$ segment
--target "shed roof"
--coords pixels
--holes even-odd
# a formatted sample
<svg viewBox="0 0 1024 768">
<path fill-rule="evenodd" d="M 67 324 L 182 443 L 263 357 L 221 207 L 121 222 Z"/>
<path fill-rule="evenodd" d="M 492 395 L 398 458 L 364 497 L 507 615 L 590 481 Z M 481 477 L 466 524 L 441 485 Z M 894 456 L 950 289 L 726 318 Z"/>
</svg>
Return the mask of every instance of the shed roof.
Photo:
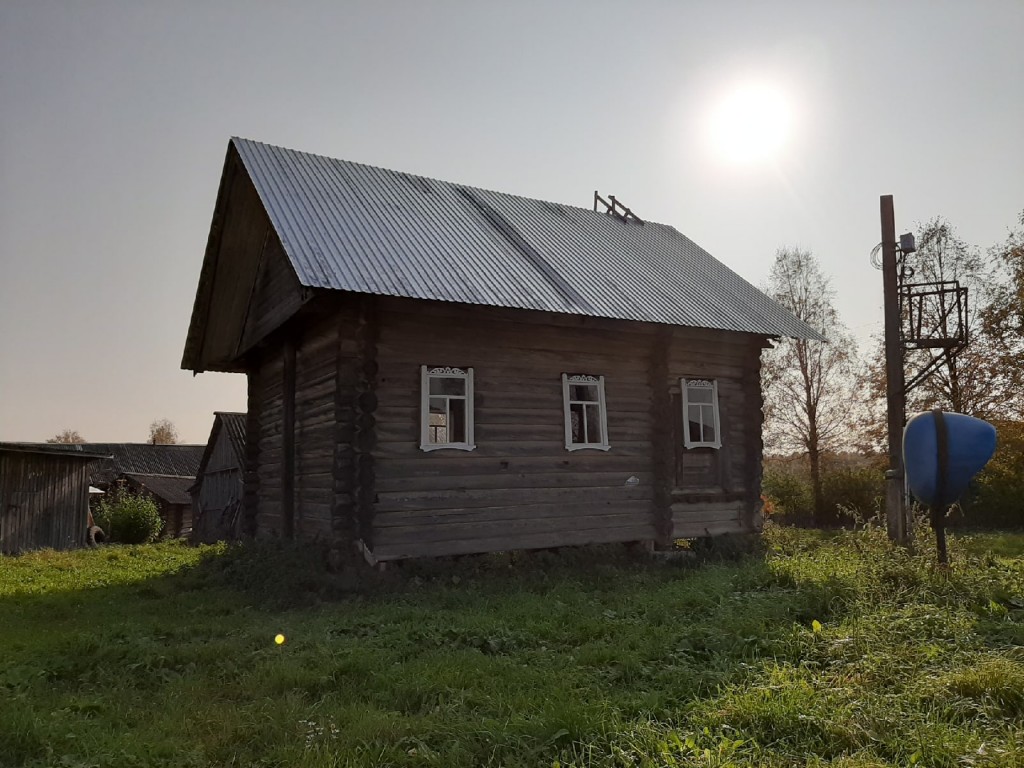
<svg viewBox="0 0 1024 768">
<path fill-rule="evenodd" d="M 80 445 L 70 444 L 0 442 L 0 452 L 27 453 L 66 456 L 70 458 L 91 461 L 110 459 L 110 454 L 92 447 L 85 449 Z"/>
<path fill-rule="evenodd" d="M 195 477 L 168 475 L 129 473 L 125 475 L 131 484 L 146 491 L 170 504 L 190 504 L 191 500 L 188 490 L 194 481 Z"/>
<path fill-rule="evenodd" d="M 819 334 L 670 225 L 631 221 L 593 210 L 502 193 L 277 147 L 245 139 L 231 139 L 226 169 L 235 151 L 257 193 L 301 285 L 305 287 L 717 329 L 776 336 L 821 338 Z M 187 345 L 183 365 L 189 368 L 195 353 Z"/>
<path fill-rule="evenodd" d="M 194 477 L 198 469 L 205 446 L 201 445 L 187 444 L 156 445 L 149 443 L 85 443 L 74 445 L 63 445 L 58 448 L 66 452 L 82 452 L 104 455 L 109 459 L 93 469 L 93 476 L 108 475 L 112 478 L 124 474 L 145 474 L 168 475 Z"/>
</svg>

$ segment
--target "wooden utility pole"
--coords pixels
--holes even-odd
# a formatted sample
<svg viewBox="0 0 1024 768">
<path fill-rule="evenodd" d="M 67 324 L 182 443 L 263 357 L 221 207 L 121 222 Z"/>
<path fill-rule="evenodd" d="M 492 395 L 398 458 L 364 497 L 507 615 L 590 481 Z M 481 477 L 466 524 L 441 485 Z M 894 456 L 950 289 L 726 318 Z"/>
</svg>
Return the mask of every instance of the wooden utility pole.
<svg viewBox="0 0 1024 768">
<path fill-rule="evenodd" d="M 899 285 L 893 200 L 892 195 L 883 195 L 880 199 L 884 309 L 884 329 L 886 372 L 887 413 L 889 452 L 889 469 L 886 473 L 886 512 L 888 536 L 892 541 L 905 542 L 908 534 L 904 506 L 904 471 L 902 451 L 902 437 L 905 419 L 905 390 L 899 297 Z"/>
</svg>

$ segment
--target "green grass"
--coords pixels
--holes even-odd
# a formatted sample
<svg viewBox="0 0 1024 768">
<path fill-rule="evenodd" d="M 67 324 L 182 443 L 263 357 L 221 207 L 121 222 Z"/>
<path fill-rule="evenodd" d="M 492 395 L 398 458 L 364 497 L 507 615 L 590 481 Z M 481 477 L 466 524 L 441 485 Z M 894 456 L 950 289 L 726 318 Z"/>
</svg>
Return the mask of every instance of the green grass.
<svg viewBox="0 0 1024 768">
<path fill-rule="evenodd" d="M 345 595 L 315 558 L 271 546 L 246 549 L 190 548 L 172 543 L 0 558 L 0 764 L 26 766 L 844 766 L 1024 766 L 1024 535 L 954 537 L 950 571 L 933 568 L 929 543 L 922 535 L 916 555 L 889 547 L 878 529 L 828 535 L 772 527 L 757 554 L 684 566 L 651 564 L 607 549 L 405 566 L 357 596 Z"/>
</svg>

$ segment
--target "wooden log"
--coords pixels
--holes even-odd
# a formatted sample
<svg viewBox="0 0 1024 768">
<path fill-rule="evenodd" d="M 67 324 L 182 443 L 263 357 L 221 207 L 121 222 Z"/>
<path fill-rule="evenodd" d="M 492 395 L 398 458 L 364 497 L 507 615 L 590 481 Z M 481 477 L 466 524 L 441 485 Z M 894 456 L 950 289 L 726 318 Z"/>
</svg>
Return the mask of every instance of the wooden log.
<svg viewBox="0 0 1024 768">
<path fill-rule="evenodd" d="M 380 561 L 384 561 L 414 557 L 432 557 L 524 549 L 530 549 L 621 542 L 652 539 L 655 534 L 653 525 L 612 528 L 580 529 L 572 531 L 511 536 L 498 535 L 480 539 L 433 542 L 410 542 L 403 544 L 374 547 L 373 554 Z"/>
<path fill-rule="evenodd" d="M 296 379 L 296 347 L 294 339 L 290 336 L 284 341 L 284 363 L 282 373 L 283 404 L 282 425 L 282 443 L 283 463 L 281 479 L 281 497 L 282 535 L 287 539 L 294 538 L 295 529 L 294 506 L 295 471 L 295 401 Z"/>
</svg>

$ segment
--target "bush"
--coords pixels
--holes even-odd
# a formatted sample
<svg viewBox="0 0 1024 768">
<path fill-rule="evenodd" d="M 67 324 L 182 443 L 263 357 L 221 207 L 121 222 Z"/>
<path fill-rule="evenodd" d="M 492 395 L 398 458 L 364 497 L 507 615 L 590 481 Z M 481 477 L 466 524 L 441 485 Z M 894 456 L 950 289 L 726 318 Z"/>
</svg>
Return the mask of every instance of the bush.
<svg viewBox="0 0 1024 768">
<path fill-rule="evenodd" d="M 885 494 L 884 457 L 859 460 L 860 466 L 834 466 L 826 466 L 822 473 L 822 489 L 824 508 L 835 515 L 838 510 L 848 514 L 854 513 L 857 519 L 870 519 L 882 507 Z M 802 525 L 814 525 L 814 498 L 809 472 L 805 463 L 789 461 L 766 461 L 761 490 L 780 523 Z"/>
<path fill-rule="evenodd" d="M 762 483 L 762 493 L 771 503 L 774 510 L 774 516 L 787 523 L 796 524 L 809 524 L 813 519 L 813 494 L 809 478 L 789 467 L 770 468 L 765 466 Z"/>
<path fill-rule="evenodd" d="M 967 526 L 1000 527 L 1021 527 L 1024 523 L 1024 422 L 997 422 L 998 444 L 993 458 L 972 484 L 974 492 L 971 499 L 964 506 L 964 517 L 957 522 Z"/>
<path fill-rule="evenodd" d="M 885 495 L 885 478 L 883 469 L 870 467 L 831 470 L 824 473 L 822 480 L 825 508 L 834 510 L 840 508 L 848 513 L 857 513 L 858 519 L 870 519 L 883 507 Z"/>
<path fill-rule="evenodd" d="M 128 544 L 139 544 L 153 541 L 160 535 L 163 525 L 156 503 L 149 496 L 133 493 L 121 485 L 107 494 L 99 503 L 94 517 L 97 525 L 101 527 L 110 541 Z"/>
</svg>

